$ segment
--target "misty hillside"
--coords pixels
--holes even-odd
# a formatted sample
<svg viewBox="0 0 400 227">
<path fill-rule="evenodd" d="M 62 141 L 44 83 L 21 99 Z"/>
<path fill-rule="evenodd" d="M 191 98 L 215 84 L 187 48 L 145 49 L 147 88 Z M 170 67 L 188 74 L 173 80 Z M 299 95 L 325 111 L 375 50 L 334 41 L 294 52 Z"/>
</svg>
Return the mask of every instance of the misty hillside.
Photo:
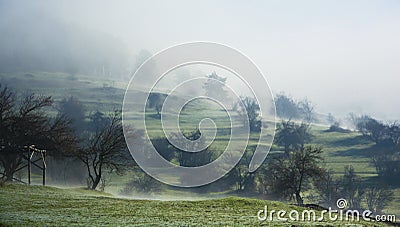
<svg viewBox="0 0 400 227">
<path fill-rule="evenodd" d="M 35 0 L 0 0 L 0 226 L 217 226 L 400 226 L 400 107 L 398 103 L 400 64 L 400 1 L 389 0 L 377 1 L 163 1 Z"/>
<path fill-rule="evenodd" d="M 66 72 L 71 74 L 82 73 L 99 76 L 120 75 L 127 70 L 129 55 L 122 41 L 114 36 L 65 22 L 47 15 L 38 13 L 27 13 L 11 17 L 6 14 L 13 12 L 4 11 L 0 11 L 0 29 L 1 33 L 0 38 L 0 71 L 5 72 L 37 71 L 56 72 Z"/>
</svg>

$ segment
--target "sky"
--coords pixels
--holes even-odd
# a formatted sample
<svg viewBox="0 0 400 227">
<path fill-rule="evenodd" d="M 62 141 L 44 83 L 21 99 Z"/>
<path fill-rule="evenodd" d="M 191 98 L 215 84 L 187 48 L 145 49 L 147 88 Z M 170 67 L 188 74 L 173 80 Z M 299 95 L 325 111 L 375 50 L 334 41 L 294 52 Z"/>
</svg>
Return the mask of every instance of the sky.
<svg viewBox="0 0 400 227">
<path fill-rule="evenodd" d="M 266 77 L 274 93 L 284 92 L 300 99 L 306 97 L 314 103 L 318 112 L 331 113 L 342 116 L 352 112 L 372 115 L 384 120 L 393 120 L 400 119 L 400 106 L 398 100 L 400 75 L 400 1 L 395 0 L 331 1 L 227 1 L 143 1 L 80 1 L 74 0 L 42 1 L 15 1 L 7 6 L 7 12 L 41 12 L 88 29 L 93 29 L 110 34 L 123 40 L 132 53 L 137 53 L 143 49 L 155 53 L 171 46 L 190 41 L 210 41 L 227 45 L 239 50 L 253 60 Z"/>
</svg>

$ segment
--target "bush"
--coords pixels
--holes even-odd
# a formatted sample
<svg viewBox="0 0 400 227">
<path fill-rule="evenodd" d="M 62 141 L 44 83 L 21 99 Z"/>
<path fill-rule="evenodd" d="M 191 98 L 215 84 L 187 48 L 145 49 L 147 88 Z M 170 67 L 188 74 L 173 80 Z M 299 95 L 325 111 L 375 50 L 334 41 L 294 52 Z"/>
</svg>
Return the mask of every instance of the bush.
<svg viewBox="0 0 400 227">
<path fill-rule="evenodd" d="M 141 194 L 152 194 L 153 192 L 157 192 L 161 191 L 161 183 L 147 174 L 143 172 L 139 172 L 131 181 L 130 180 L 122 190 L 121 188 L 120 194 L 123 195 L 132 195 L 133 191 L 135 191 Z"/>
</svg>

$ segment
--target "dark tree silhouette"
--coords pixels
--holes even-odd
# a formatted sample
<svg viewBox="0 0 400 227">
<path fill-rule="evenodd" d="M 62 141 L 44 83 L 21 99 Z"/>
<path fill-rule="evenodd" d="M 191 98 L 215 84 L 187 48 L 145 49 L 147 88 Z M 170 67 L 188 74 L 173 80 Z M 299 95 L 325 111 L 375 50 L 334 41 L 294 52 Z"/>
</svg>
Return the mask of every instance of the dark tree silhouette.
<svg viewBox="0 0 400 227">
<path fill-rule="evenodd" d="M 182 151 L 178 150 L 176 154 L 178 160 L 180 165 L 183 166 L 190 167 L 201 166 L 207 164 L 211 162 L 213 157 L 213 152 L 211 151 L 207 148 L 201 151 L 197 152 L 186 152 L 188 151 L 195 150 L 199 147 L 203 146 L 205 142 L 204 137 L 200 138 L 201 134 L 199 130 L 198 129 L 191 132 L 184 133 L 185 137 L 189 140 L 193 141 L 195 143 L 190 144 L 182 140 L 176 139 L 174 138 L 178 138 L 177 135 L 173 136 L 173 140 L 177 142 L 180 146 L 180 147 L 184 147 L 186 151 Z"/>
<path fill-rule="evenodd" d="M 367 203 L 369 209 L 375 213 L 382 213 L 382 211 L 393 199 L 393 197 L 394 193 L 388 189 L 384 187 L 378 187 L 374 186 L 376 187 L 370 187 L 366 189 L 365 193 L 366 205 Z"/>
<path fill-rule="evenodd" d="M 74 128 L 77 133 L 80 134 L 84 131 L 86 127 L 85 122 L 85 111 L 82 103 L 76 98 L 72 96 L 68 98 L 64 98 L 58 105 L 59 113 L 62 115 L 64 115 L 70 119 L 71 119 L 73 128 Z"/>
<path fill-rule="evenodd" d="M 241 100 L 242 105 L 236 104 L 235 107 L 236 111 L 240 114 L 238 115 L 245 116 L 246 112 L 249 126 L 250 132 L 259 132 L 261 131 L 262 123 L 259 111 L 260 111 L 260 108 L 256 100 L 256 99 L 249 97 L 242 97 Z M 247 124 L 247 122 L 244 123 Z"/>
<path fill-rule="evenodd" d="M 306 98 L 301 101 L 297 101 L 281 92 L 280 94 L 276 95 L 275 100 L 276 112 L 277 116 L 283 119 L 300 119 L 304 122 L 308 124 L 310 124 L 314 119 L 315 115 L 314 111 L 314 107 L 310 101 Z"/>
<path fill-rule="evenodd" d="M 85 165 L 87 169 L 89 177 L 88 187 L 94 191 L 102 179 L 105 170 L 114 171 L 119 175 L 123 172 L 128 151 L 126 146 L 121 119 L 121 111 L 115 111 L 106 118 L 108 123 L 97 128 L 95 132 L 89 133 L 87 142 L 77 155 L 77 156 Z"/>
<path fill-rule="evenodd" d="M 305 148 L 304 147 L 305 143 L 309 142 L 311 138 L 311 134 L 309 132 L 309 125 L 305 123 L 297 124 L 294 122 L 290 120 L 286 121 L 282 121 L 278 126 L 275 137 L 275 143 L 280 146 L 283 146 L 284 148 L 285 153 L 287 154 L 291 151 L 301 149 Z"/>
<path fill-rule="evenodd" d="M 300 115 L 298 110 L 298 106 L 296 102 L 292 98 L 288 96 L 283 93 L 276 95 L 275 100 L 276 112 L 278 117 L 285 119 L 295 119 L 299 118 Z"/>
<path fill-rule="evenodd" d="M 387 138 L 388 140 L 388 130 L 387 132 L 388 127 L 386 125 L 371 117 L 366 115 L 363 115 L 357 119 L 356 127 L 358 131 L 362 133 L 364 136 L 377 144 L 383 143 Z"/>
<path fill-rule="evenodd" d="M 161 112 L 163 104 L 167 96 L 166 94 L 153 92 L 149 94 L 147 105 L 148 108 L 153 108 L 157 113 L 157 117 L 161 117 Z"/>
<path fill-rule="evenodd" d="M 302 191 L 307 187 L 310 180 L 323 176 L 325 174 L 325 170 L 318 165 L 322 159 L 321 157 L 322 149 L 319 147 L 307 146 L 297 151 L 290 152 L 288 156 L 279 157 L 273 160 L 270 165 L 269 170 L 271 173 L 270 183 L 273 191 L 281 197 L 288 199 L 295 197 L 297 204 L 303 204 Z"/>
<path fill-rule="evenodd" d="M 340 182 L 336 179 L 334 177 L 334 172 L 331 170 L 329 170 L 315 182 L 315 187 L 320 197 L 322 204 L 326 206 L 334 206 L 334 203 L 335 205 L 337 200 L 341 197 L 339 189 L 340 185 Z"/>
<path fill-rule="evenodd" d="M 109 123 L 109 119 L 104 113 L 99 111 L 95 111 L 95 112 L 90 114 L 89 117 L 88 130 L 92 132 L 97 132 L 95 131 L 99 129 L 98 128 L 104 127 Z"/>
<path fill-rule="evenodd" d="M 48 150 L 47 155 L 62 155 L 75 147 L 77 141 L 71 128 L 71 122 L 63 115 L 59 115 L 54 118 L 52 118 L 46 114 L 45 109 L 51 106 L 54 103 L 50 96 L 38 96 L 31 94 L 24 97 L 18 97 L 15 93 L 7 87 L 3 87 L 0 83 L 0 162 L 5 174 L 5 179 L 11 182 L 14 174 L 23 163 L 22 153 L 27 152 L 27 146 L 34 145 L 39 148 Z"/>
<path fill-rule="evenodd" d="M 340 181 L 341 190 L 340 194 L 345 198 L 348 200 L 350 207 L 356 209 L 360 209 L 361 207 L 361 201 L 363 197 L 365 191 L 362 185 L 361 184 L 361 177 L 360 177 L 356 174 L 352 165 L 349 165 L 344 167 L 344 174 Z"/>
<path fill-rule="evenodd" d="M 314 119 L 315 116 L 314 111 L 314 107 L 310 101 L 306 98 L 305 99 L 299 102 L 298 105 L 299 110 L 302 120 L 307 124 L 311 124 L 311 123 Z"/>
<path fill-rule="evenodd" d="M 248 171 L 249 165 L 254 153 L 254 148 L 253 151 L 247 150 L 243 157 L 242 157 L 240 161 L 229 173 L 227 177 L 231 179 L 229 180 L 236 185 L 236 191 L 245 191 L 249 193 L 255 191 L 255 174 L 253 171 L 252 173 Z"/>
</svg>

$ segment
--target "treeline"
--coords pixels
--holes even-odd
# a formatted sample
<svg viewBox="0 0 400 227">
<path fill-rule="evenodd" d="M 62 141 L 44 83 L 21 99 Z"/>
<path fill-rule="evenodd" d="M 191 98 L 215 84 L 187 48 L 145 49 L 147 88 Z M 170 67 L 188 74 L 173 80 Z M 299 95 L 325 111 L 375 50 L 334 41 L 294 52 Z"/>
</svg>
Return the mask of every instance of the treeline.
<svg viewBox="0 0 400 227">
<path fill-rule="evenodd" d="M 22 96 L 7 87 L 0 84 L 0 179 L 7 181 L 12 181 L 25 162 L 28 147 L 32 145 L 46 151 L 46 155 L 50 158 L 48 169 L 49 177 L 55 179 L 63 175 L 65 180 L 75 179 L 79 180 L 86 179 L 88 188 L 95 189 L 105 183 L 104 175 L 106 171 L 121 175 L 128 166 L 134 164 L 126 145 L 124 136 L 120 110 L 114 110 L 107 113 L 95 112 L 86 117 L 82 104 L 77 100 L 73 98 L 64 99 L 57 105 L 50 96 L 43 96 L 32 94 Z M 57 112 L 56 116 L 49 115 L 51 108 Z M 126 133 L 134 133 L 132 129 L 125 127 Z M 66 178 L 68 174 L 74 174 L 74 176 Z"/>
<path fill-rule="evenodd" d="M 127 72 L 129 65 L 129 54 L 122 41 L 110 35 L 96 31 L 73 25 L 45 15 L 39 15 L 25 14 L 17 18 L 11 23 L 0 23 L 0 66 L 1 72 L 26 72 L 33 71 L 56 72 L 64 72 L 74 75 L 78 73 L 82 74 L 99 76 L 122 75 L 128 74 Z"/>
<path fill-rule="evenodd" d="M 375 143 L 373 147 L 374 151 L 372 155 L 372 163 L 380 177 L 382 179 L 389 183 L 392 182 L 400 182 L 400 124 L 396 122 L 388 123 L 384 123 L 371 117 L 366 115 L 358 116 L 351 114 L 351 118 L 353 123 L 358 131 L 363 135 L 363 137 Z"/>
<path fill-rule="evenodd" d="M 367 208 L 380 213 L 394 195 L 385 185 L 391 186 L 400 179 L 399 169 L 400 159 L 400 126 L 396 123 L 383 123 L 371 117 L 351 115 L 352 122 L 361 136 L 375 143 L 371 160 L 379 175 L 376 184 L 367 183 L 356 175 L 352 166 L 344 166 L 344 175 L 338 178 L 331 170 L 322 167 L 324 162 L 322 156 L 324 149 L 318 145 L 312 145 L 313 136 L 311 130 L 314 113 L 312 104 L 308 101 L 292 102 L 291 107 L 297 106 L 297 117 L 291 114 L 281 116 L 281 121 L 277 126 L 274 144 L 274 149 L 260 169 L 252 173 L 247 170 L 255 149 L 255 145 L 247 147 L 245 154 L 237 165 L 225 176 L 212 184 L 189 190 L 200 192 L 231 191 L 241 195 L 263 197 L 261 198 L 294 201 L 298 204 L 303 204 L 306 192 L 311 194 L 307 200 L 331 206 L 340 197 L 348 199 L 351 208 Z M 55 104 L 51 97 L 32 95 L 22 96 L 6 87 L 0 86 L 0 166 L 3 180 L 12 180 L 24 161 L 22 157 L 28 146 L 34 144 L 39 148 L 46 149 L 53 160 L 49 164 L 51 178 L 69 180 L 75 176 L 78 181 L 87 180 L 88 189 L 104 189 L 106 182 L 105 173 L 122 174 L 129 168 L 135 167 L 134 176 L 121 190 L 122 194 L 128 195 L 135 191 L 148 193 L 161 190 L 166 187 L 136 168 L 125 143 L 120 111 L 111 111 L 107 113 L 96 111 L 89 113 L 78 99 L 71 97 L 66 98 Z M 194 154 L 178 150 L 164 137 L 152 138 L 153 144 L 164 158 L 178 165 L 192 167 L 204 165 L 218 157 L 219 151 L 208 148 Z M 258 133 L 261 126 L 261 120 L 257 103 L 249 97 L 243 97 L 242 107 L 235 109 L 239 112 L 248 114 L 251 133 Z M 203 147 L 205 141 L 201 139 L 199 130 L 183 132 L 188 139 L 197 143 L 180 144 L 188 150 L 195 150 L 192 146 Z M 149 107 L 156 111 L 155 117 L 159 120 L 160 110 L 165 95 L 156 93 L 149 96 Z M 140 137 L 140 133 L 130 128 L 125 128 L 125 132 L 136 133 Z M 292 100 L 283 94 L 275 100 Z M 49 108 L 53 108 L 54 115 L 50 115 Z M 216 90 L 205 86 L 206 91 Z M 180 181 L 188 180 L 183 177 Z"/>
<path fill-rule="evenodd" d="M 310 101 L 306 98 L 300 101 L 296 100 L 282 92 L 282 93 L 277 94 L 274 99 L 276 108 L 276 114 L 279 118 L 284 119 L 290 119 L 301 120 L 305 122 L 310 123 L 314 120 L 315 116 L 314 107 Z"/>
</svg>

